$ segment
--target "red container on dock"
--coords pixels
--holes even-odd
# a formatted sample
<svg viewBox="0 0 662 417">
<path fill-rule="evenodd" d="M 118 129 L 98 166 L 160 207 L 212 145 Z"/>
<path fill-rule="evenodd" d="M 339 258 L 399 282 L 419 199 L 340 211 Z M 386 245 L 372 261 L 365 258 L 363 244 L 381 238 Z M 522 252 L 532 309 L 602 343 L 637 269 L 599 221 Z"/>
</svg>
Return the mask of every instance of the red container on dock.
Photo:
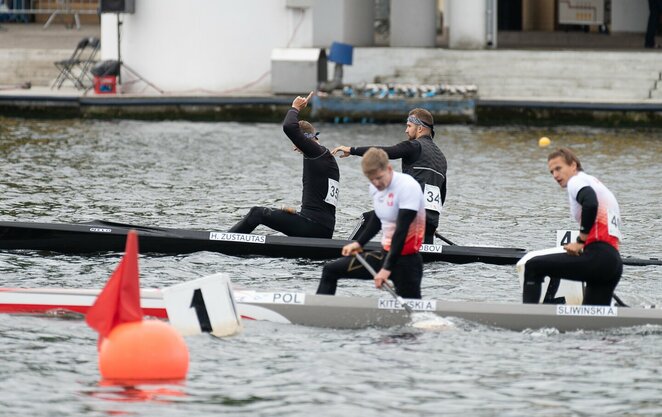
<svg viewBox="0 0 662 417">
<path fill-rule="evenodd" d="M 116 76 L 94 76 L 94 90 L 96 94 L 116 94 Z"/>
</svg>

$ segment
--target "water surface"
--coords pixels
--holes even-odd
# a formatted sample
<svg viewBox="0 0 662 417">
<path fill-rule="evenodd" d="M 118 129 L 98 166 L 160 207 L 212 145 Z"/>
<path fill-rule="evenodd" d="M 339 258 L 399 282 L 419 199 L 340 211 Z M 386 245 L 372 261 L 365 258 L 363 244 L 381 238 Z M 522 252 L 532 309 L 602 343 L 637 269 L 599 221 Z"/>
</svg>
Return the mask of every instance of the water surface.
<svg viewBox="0 0 662 417">
<path fill-rule="evenodd" d="M 298 415 L 340 416 L 429 415 L 513 416 L 661 415 L 662 328 L 646 327 L 597 332 L 559 333 L 553 329 L 514 332 L 458 321 L 456 331 L 424 332 L 406 326 L 386 329 L 338 330 L 249 322 L 241 335 L 221 340 L 206 336 L 187 337 L 192 361 L 188 379 L 180 385 L 139 386 L 135 389 L 100 386 L 96 357 L 96 334 L 78 319 L 0 316 L 0 379 L 4 381 L 0 404 L 0 415 L 54 416 L 127 414 L 132 416 L 231 415 L 269 416 Z M 297 206 L 301 199 L 301 161 L 276 124 L 109 121 L 38 121 L 0 118 L 0 221 L 80 222 L 98 219 L 155 226 L 226 230 L 243 216 L 252 205 Z M 436 140 L 449 160 L 449 191 L 440 226 L 441 233 L 457 243 L 539 249 L 553 246 L 556 229 L 577 228 L 569 216 L 566 193 L 552 179 L 545 166 L 548 150 L 537 147 L 539 136 L 551 137 L 554 145 L 569 145 L 577 151 L 587 172 L 600 178 L 619 198 L 624 226 L 622 253 L 644 257 L 662 256 L 661 131 L 566 128 L 439 126 Z M 140 257 L 141 286 L 159 288 L 220 271 L 229 272 L 236 287 L 314 292 L 324 262 L 292 259 L 242 258 L 203 252 L 177 256 Z M 72 256 L 27 251 L 0 253 L 0 286 L 81 288 L 102 286 L 122 255 Z M 521 296 L 513 267 L 480 264 L 456 265 L 438 262 L 425 265 L 424 297 L 448 300 L 519 302 Z M 358 217 L 370 204 L 358 157 L 339 160 L 342 184 L 335 237 L 346 238 Z M 321 141 L 325 146 L 391 144 L 403 139 L 404 125 L 321 125 Z M 662 304 L 662 267 L 626 267 L 617 294 L 631 305 Z M 367 282 L 349 281 L 340 284 L 338 295 L 378 296 Z M 273 233 L 261 227 L 256 232 Z"/>
</svg>

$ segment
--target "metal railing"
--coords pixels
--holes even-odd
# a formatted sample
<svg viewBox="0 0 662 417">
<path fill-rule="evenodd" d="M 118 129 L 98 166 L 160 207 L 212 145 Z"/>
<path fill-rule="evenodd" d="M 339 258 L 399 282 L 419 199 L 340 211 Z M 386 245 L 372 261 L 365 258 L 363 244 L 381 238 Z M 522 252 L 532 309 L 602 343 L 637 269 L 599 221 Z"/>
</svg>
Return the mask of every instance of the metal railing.
<svg viewBox="0 0 662 417">
<path fill-rule="evenodd" d="M 99 13 L 99 6 L 100 0 L 0 0 L 0 16 L 7 14 L 11 15 L 44 14 L 50 15 L 45 24 L 44 29 L 48 27 L 58 15 L 73 15 L 77 29 L 80 29 L 80 15 L 95 15 Z"/>
</svg>

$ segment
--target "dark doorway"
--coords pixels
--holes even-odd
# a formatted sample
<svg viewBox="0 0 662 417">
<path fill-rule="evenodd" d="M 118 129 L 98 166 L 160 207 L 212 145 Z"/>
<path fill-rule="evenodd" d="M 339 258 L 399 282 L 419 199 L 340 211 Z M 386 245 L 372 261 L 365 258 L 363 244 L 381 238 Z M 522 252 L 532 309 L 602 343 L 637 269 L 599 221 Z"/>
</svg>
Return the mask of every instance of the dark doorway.
<svg viewBox="0 0 662 417">
<path fill-rule="evenodd" d="M 499 31 L 522 31 L 522 0 L 498 0 L 497 18 Z"/>
</svg>

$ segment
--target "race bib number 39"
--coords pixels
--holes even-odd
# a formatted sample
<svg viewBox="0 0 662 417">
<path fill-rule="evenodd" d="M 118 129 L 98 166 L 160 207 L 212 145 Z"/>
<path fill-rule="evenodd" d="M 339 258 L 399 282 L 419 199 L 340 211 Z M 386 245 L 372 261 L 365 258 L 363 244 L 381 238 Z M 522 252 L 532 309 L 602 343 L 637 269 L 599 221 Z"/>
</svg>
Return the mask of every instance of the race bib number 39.
<svg viewBox="0 0 662 417">
<path fill-rule="evenodd" d="M 425 196 L 425 209 L 435 211 L 441 214 L 442 208 L 442 203 L 441 199 L 440 188 L 436 186 L 428 184 L 425 184 L 424 194 Z"/>
<path fill-rule="evenodd" d="M 339 182 L 328 177 L 328 189 L 326 198 L 323 200 L 327 203 L 336 207 L 338 202 L 339 192 Z"/>
</svg>

